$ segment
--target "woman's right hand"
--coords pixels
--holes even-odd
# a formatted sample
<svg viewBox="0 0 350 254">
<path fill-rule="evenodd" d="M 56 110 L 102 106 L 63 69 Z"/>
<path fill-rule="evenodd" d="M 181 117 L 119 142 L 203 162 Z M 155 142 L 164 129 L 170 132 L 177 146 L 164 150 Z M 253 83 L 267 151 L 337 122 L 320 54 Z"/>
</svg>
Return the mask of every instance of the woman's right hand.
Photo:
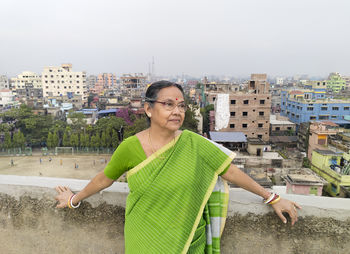
<svg viewBox="0 0 350 254">
<path fill-rule="evenodd" d="M 70 198 L 73 194 L 73 193 L 68 187 L 64 186 L 58 186 L 55 188 L 58 193 L 58 194 L 55 198 L 58 202 L 56 208 L 63 208 L 68 207 L 68 203 Z"/>
</svg>

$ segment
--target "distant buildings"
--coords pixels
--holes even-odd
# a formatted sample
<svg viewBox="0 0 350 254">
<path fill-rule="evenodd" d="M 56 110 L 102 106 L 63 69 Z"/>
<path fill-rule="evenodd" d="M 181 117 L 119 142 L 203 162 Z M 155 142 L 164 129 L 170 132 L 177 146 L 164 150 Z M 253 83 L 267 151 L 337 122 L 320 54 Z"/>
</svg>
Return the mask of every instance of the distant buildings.
<svg viewBox="0 0 350 254">
<path fill-rule="evenodd" d="M 62 96 L 67 95 L 69 99 L 75 95 L 79 95 L 84 103 L 87 102 L 87 95 L 86 76 L 86 72 L 72 72 L 72 64 L 63 64 L 59 67 L 53 67 L 55 66 L 48 67 L 44 67 L 42 74 L 43 93 L 44 97 L 55 96 Z"/>
<path fill-rule="evenodd" d="M 220 130 L 226 132 L 242 132 L 249 138 L 258 138 L 264 141 L 269 141 L 270 114 L 271 102 L 271 96 L 269 92 L 269 85 L 266 74 L 252 74 L 249 82 L 245 90 L 240 91 L 238 86 L 226 84 L 221 85 L 219 84 L 204 84 L 207 86 L 205 90 L 207 101 L 211 102 L 211 101 L 215 102 L 216 96 L 219 93 L 229 93 L 229 115 L 230 113 L 229 123 L 227 127 Z"/>
<path fill-rule="evenodd" d="M 338 73 L 330 73 L 328 80 L 325 81 L 328 90 L 334 91 L 332 92 L 334 93 L 338 93 L 345 89 L 346 85 L 346 80 L 342 78 L 340 74 Z"/>
<path fill-rule="evenodd" d="M 28 71 L 25 71 L 15 77 L 16 78 L 11 78 L 11 90 L 16 94 L 17 89 L 24 89 L 27 87 L 31 87 L 37 89 L 42 89 L 42 81 L 41 76 L 36 74 L 36 73 Z"/>
<path fill-rule="evenodd" d="M 0 89 L 0 107 L 2 108 L 7 106 L 13 104 L 14 101 L 14 97 L 12 91 L 9 89 Z"/>
<path fill-rule="evenodd" d="M 312 121 L 325 120 L 332 120 L 336 122 L 344 119 L 344 116 L 350 115 L 350 99 L 331 99 L 325 98 L 325 93 L 324 84 L 319 85 L 324 87 L 319 89 L 303 90 L 281 91 L 281 115 L 286 116 L 293 122 L 299 125 L 300 123 Z M 314 85 L 318 85 L 317 81 Z"/>
<path fill-rule="evenodd" d="M 109 89 L 116 88 L 117 80 L 115 74 L 107 73 L 102 73 L 104 74 L 99 74 L 97 77 L 97 79 L 94 85 L 90 90 L 93 93 L 99 94 L 103 93 L 104 90 Z"/>
<path fill-rule="evenodd" d="M 7 89 L 11 88 L 9 86 L 9 81 L 6 75 L 0 75 L 0 89 Z"/>
</svg>

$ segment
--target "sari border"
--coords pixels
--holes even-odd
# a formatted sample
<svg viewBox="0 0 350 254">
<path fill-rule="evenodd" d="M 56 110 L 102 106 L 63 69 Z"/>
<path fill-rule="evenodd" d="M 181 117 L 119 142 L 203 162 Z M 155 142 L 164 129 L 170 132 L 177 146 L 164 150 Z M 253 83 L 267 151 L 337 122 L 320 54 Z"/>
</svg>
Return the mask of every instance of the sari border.
<svg viewBox="0 0 350 254">
<path fill-rule="evenodd" d="M 156 151 L 143 161 L 133 168 L 126 173 L 127 179 L 136 173 L 149 163 L 155 159 L 156 157 L 160 155 L 167 150 L 176 144 L 180 137 L 182 136 L 183 132 L 181 134 L 175 137 L 174 141 L 170 141 L 169 143 L 165 145 L 161 148 Z"/>
<path fill-rule="evenodd" d="M 193 238 L 199 222 L 203 213 L 204 208 L 208 201 L 216 184 L 219 174 L 224 171 L 226 167 L 230 164 L 232 160 L 236 155 L 233 151 L 229 156 L 215 172 L 214 171 L 214 176 L 208 188 L 208 190 L 204 197 L 203 201 L 200 207 L 199 212 L 195 220 L 193 227 L 186 243 L 182 252 L 180 253 L 185 254 L 186 254 L 189 248 Z"/>
</svg>

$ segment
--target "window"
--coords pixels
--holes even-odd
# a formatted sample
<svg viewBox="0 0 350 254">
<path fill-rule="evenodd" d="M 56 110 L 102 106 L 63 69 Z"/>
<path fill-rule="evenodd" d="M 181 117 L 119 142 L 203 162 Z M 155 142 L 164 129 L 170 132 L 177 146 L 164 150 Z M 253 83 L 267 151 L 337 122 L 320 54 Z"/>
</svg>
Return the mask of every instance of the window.
<svg viewBox="0 0 350 254">
<path fill-rule="evenodd" d="M 314 109 L 314 107 L 307 107 L 307 111 L 313 111 Z"/>
<path fill-rule="evenodd" d="M 213 97 L 213 103 L 215 101 L 216 97 Z"/>
<path fill-rule="evenodd" d="M 260 111 L 259 114 L 259 116 L 264 116 L 264 112 L 262 111 Z"/>
<path fill-rule="evenodd" d="M 242 112 L 242 116 L 248 116 L 248 112 Z"/>
<path fill-rule="evenodd" d="M 321 107 L 322 112 L 323 111 L 327 111 L 328 109 L 328 107 Z"/>
<path fill-rule="evenodd" d="M 287 130 L 292 130 L 292 127 L 287 127 Z"/>
<path fill-rule="evenodd" d="M 231 100 L 231 105 L 232 105 L 236 104 L 236 100 Z"/>
<path fill-rule="evenodd" d="M 235 128 L 235 124 L 230 124 L 230 128 Z"/>
<path fill-rule="evenodd" d="M 230 116 L 233 117 L 235 116 L 235 112 L 230 112 Z"/>
<path fill-rule="evenodd" d="M 244 100 L 243 103 L 244 104 L 246 105 L 249 104 L 249 100 Z"/>
<path fill-rule="evenodd" d="M 261 124 L 260 122 L 258 125 L 259 128 L 262 128 L 263 126 L 262 122 Z"/>
<path fill-rule="evenodd" d="M 349 107 L 344 107 L 344 110 L 349 110 Z"/>
<path fill-rule="evenodd" d="M 332 107 L 332 110 L 338 111 L 339 109 L 339 107 Z"/>
<path fill-rule="evenodd" d="M 262 135 L 257 135 L 258 138 L 262 139 Z"/>
<path fill-rule="evenodd" d="M 310 116 L 310 118 L 308 119 L 312 120 L 316 120 L 316 116 Z"/>
<path fill-rule="evenodd" d="M 242 124 L 242 128 L 247 128 L 248 126 L 248 124 Z"/>
<path fill-rule="evenodd" d="M 331 117 L 332 119 L 336 119 L 338 117 L 336 115 L 332 115 Z"/>
<path fill-rule="evenodd" d="M 280 131 L 280 127 L 275 127 L 276 132 L 277 131 Z"/>
<path fill-rule="evenodd" d="M 328 120 L 329 119 L 329 115 L 320 115 L 319 118 L 319 120 Z"/>
</svg>

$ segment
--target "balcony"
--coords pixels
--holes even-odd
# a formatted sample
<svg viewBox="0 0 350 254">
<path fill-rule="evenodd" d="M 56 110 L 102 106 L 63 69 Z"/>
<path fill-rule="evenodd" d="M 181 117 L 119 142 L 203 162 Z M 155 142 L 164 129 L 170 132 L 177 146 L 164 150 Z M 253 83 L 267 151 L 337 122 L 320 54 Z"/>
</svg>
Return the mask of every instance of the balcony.
<svg viewBox="0 0 350 254">
<path fill-rule="evenodd" d="M 87 181 L 70 179 L 56 178 L 0 175 L 0 225 L 1 253 L 124 253 L 124 243 L 123 234 L 125 201 L 128 191 L 127 183 L 115 183 L 107 189 L 89 198 L 83 202 L 80 208 L 74 210 L 66 209 L 56 209 L 54 198 L 56 193 L 53 188 L 57 185 L 64 185 L 69 186 L 76 192 L 86 185 Z M 296 201 L 304 207 L 300 212 L 299 220 L 294 227 L 283 224 L 270 207 L 263 205 L 260 198 L 241 189 L 231 189 L 227 221 L 222 240 L 222 253 L 269 253 L 287 254 L 292 253 L 348 253 L 350 248 L 350 199 L 281 194 L 285 191 L 283 187 L 276 187 L 275 191 L 279 193 L 284 197 Z"/>
</svg>

